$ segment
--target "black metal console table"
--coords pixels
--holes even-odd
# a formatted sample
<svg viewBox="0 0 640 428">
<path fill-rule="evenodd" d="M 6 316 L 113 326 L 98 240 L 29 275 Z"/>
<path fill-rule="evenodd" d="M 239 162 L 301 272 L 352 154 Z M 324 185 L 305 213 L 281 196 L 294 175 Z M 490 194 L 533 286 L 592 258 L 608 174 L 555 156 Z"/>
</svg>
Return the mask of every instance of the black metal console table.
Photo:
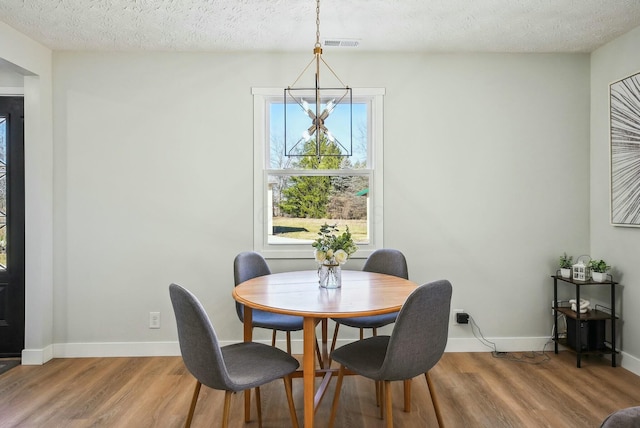
<svg viewBox="0 0 640 428">
<path fill-rule="evenodd" d="M 609 274 L 609 280 L 601 282 L 596 282 L 592 280 L 582 281 L 566 278 L 556 274 L 551 276 L 554 280 L 554 302 L 553 306 L 554 316 L 554 333 L 555 351 L 557 355 L 559 343 L 575 351 L 577 356 L 577 367 L 581 368 L 581 356 L 587 354 L 611 354 L 611 366 L 616 368 L 616 337 L 615 290 L 617 284 Z M 581 290 L 582 286 L 610 286 L 610 313 L 597 309 L 592 309 L 582 315 L 579 311 Z M 583 321 L 588 329 L 592 326 L 592 332 L 598 323 L 603 323 L 610 319 L 610 343 L 598 339 L 594 350 L 583 343 L 584 338 L 582 332 Z M 574 285 L 577 311 L 573 311 L 570 306 L 559 306 L 558 301 L 558 281 Z M 563 314 L 567 320 L 573 320 L 575 326 L 574 341 L 570 341 L 565 338 L 559 338 L 558 325 L 558 314 Z"/>
</svg>

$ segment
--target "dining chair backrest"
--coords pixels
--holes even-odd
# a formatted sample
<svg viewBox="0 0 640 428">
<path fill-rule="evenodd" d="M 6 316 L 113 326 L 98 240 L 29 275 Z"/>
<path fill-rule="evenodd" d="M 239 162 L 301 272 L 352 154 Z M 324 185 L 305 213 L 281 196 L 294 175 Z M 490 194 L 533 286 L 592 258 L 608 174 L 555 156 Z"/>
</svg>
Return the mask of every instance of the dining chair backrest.
<svg viewBox="0 0 640 428">
<path fill-rule="evenodd" d="M 176 284 L 171 284 L 169 288 L 171 301 L 173 306 L 176 319 L 180 349 L 184 363 L 191 374 L 201 383 L 211 388 L 221 390 L 233 390 L 233 384 L 230 380 L 217 337 L 214 329 L 206 312 L 199 301 L 191 292 Z"/>
<path fill-rule="evenodd" d="M 420 286 L 410 294 L 399 313 L 387 347 L 385 358 L 380 369 L 380 378 L 387 380 L 399 380 L 410 379 L 418 375 L 426 373 L 437 363 L 442 356 L 447 342 L 452 286 L 448 280 L 439 280 Z"/>
<path fill-rule="evenodd" d="M 408 279 L 408 269 L 406 259 L 401 251 L 394 249 L 377 249 L 367 259 L 363 267 L 362 271 L 386 274 Z"/>
<path fill-rule="evenodd" d="M 256 277 L 263 276 L 271 274 L 270 268 L 262 255 L 256 252 L 246 251 L 238 254 L 234 260 L 234 282 L 236 286 L 243 282 Z M 244 306 L 236 301 L 236 312 L 241 322 L 244 322 Z"/>
<path fill-rule="evenodd" d="M 262 255 L 256 252 L 246 251 L 247 252 L 242 252 L 237 255 L 234 260 L 234 280 L 236 286 L 245 281 L 257 277 L 271 274 L 270 268 Z"/>
</svg>

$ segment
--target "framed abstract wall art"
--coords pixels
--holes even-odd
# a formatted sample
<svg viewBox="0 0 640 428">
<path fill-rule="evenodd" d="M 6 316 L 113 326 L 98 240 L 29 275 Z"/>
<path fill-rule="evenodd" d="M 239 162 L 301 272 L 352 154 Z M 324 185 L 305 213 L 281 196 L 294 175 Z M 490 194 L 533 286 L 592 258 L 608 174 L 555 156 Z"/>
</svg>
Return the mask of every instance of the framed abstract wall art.
<svg viewBox="0 0 640 428">
<path fill-rule="evenodd" d="M 611 170 L 611 224 L 617 226 L 640 227 L 640 72 L 610 84 L 610 148 Z"/>
</svg>

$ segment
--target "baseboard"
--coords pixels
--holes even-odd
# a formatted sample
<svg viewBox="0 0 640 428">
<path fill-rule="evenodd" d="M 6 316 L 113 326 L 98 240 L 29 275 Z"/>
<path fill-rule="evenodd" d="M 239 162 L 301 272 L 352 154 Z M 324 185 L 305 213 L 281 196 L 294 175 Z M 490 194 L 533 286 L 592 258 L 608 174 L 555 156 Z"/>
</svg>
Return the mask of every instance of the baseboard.
<svg viewBox="0 0 640 428">
<path fill-rule="evenodd" d="M 77 343 L 53 344 L 53 358 L 109 357 L 164 356 L 176 356 L 180 355 L 179 343 L 175 342 L 127 342 Z M 510 352 L 535 350 L 541 351 L 547 342 L 547 350 L 553 349 L 549 344 L 549 338 L 487 338 L 491 342 L 495 343 L 498 351 Z M 493 350 L 485 346 L 475 338 L 449 338 L 445 352 L 489 352 Z M 292 354 L 302 354 L 303 344 L 301 339 L 291 339 Z M 336 346 L 342 346 L 355 340 L 353 337 L 352 338 L 338 339 Z M 276 346 L 282 349 L 286 349 L 286 343 L 283 339 L 276 342 Z M 221 346 L 237 343 L 236 341 L 220 341 Z M 258 340 L 256 341 L 270 345 L 270 340 Z"/>
<path fill-rule="evenodd" d="M 180 345 L 176 342 L 116 342 L 94 343 L 77 343 L 55 344 L 42 349 L 25 349 L 22 353 L 22 365 L 41 365 L 54 358 L 111 357 L 180 356 Z M 540 351 L 553 352 L 553 344 L 549 337 L 532 337 L 528 338 L 487 338 L 486 341 L 495 344 L 496 351 L 505 352 Z M 475 338 L 449 338 L 444 352 L 490 352 L 494 350 L 493 345 L 487 346 Z M 622 351 L 619 356 L 619 365 L 633 373 L 640 376 L 640 359 Z M 302 354 L 303 346 L 301 339 L 293 339 L 291 345 L 293 354 Z M 337 347 L 353 342 L 353 338 L 338 339 Z M 280 349 L 286 349 L 286 341 L 278 340 L 276 344 Z M 221 341 L 221 346 L 229 345 L 238 342 L 232 341 Z M 270 345 L 270 340 L 258 341 Z"/>
<path fill-rule="evenodd" d="M 135 357 L 158 356 L 180 356 L 179 342 L 116 342 L 94 343 L 77 343 L 53 344 L 53 352 L 54 358 L 72 358 L 95 357 Z"/>
<path fill-rule="evenodd" d="M 621 356 L 620 361 L 620 366 L 633 373 L 640 376 L 640 359 L 625 352 L 621 352 L 620 355 Z"/>
<path fill-rule="evenodd" d="M 54 358 L 53 346 L 50 345 L 42 349 L 24 349 L 21 354 L 21 365 L 41 365 Z"/>
</svg>

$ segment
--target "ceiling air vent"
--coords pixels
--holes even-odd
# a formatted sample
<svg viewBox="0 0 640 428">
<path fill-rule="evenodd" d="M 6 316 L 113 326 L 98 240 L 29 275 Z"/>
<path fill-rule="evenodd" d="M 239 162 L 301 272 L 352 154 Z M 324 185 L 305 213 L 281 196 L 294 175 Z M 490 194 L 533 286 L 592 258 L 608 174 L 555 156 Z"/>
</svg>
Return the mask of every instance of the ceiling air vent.
<svg viewBox="0 0 640 428">
<path fill-rule="evenodd" d="M 359 41 L 358 40 L 350 39 L 325 39 L 323 43 L 323 46 L 328 47 L 358 47 L 359 43 Z"/>
</svg>

